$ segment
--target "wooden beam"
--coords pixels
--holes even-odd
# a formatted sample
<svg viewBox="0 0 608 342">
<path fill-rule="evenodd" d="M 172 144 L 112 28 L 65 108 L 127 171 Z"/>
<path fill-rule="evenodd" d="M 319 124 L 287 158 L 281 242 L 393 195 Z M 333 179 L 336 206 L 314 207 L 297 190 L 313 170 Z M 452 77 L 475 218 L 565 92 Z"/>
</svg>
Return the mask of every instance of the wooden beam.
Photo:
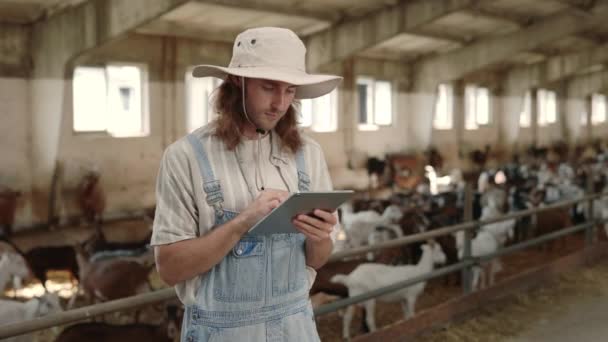
<svg viewBox="0 0 608 342">
<path fill-rule="evenodd" d="M 477 2 L 473 0 L 425 0 L 421 1 L 403 2 L 391 7 L 380 10 L 374 13 L 355 20 L 347 21 L 334 26 L 327 30 L 314 34 L 306 39 L 308 54 L 307 62 L 309 70 L 316 70 L 323 65 L 346 59 L 357 53 L 403 33 L 419 28 L 441 17 L 468 7 Z"/>
<path fill-rule="evenodd" d="M 235 8 L 269 12 L 286 15 L 312 18 L 325 21 L 334 22 L 338 21 L 344 18 L 344 14 L 336 11 L 328 11 L 322 6 L 318 7 L 318 9 L 312 9 L 303 7 L 288 1 L 266 3 L 254 0 L 197 0 L 197 2 Z"/>
<path fill-rule="evenodd" d="M 529 66 L 514 68 L 507 73 L 503 82 L 506 92 L 511 93 L 521 93 L 528 89 L 539 87 L 543 85 L 565 79 L 586 68 L 608 61 L 608 44 L 600 47 L 590 49 L 577 53 L 573 53 L 561 56 L 553 57 L 543 62 L 534 64 Z"/>
<path fill-rule="evenodd" d="M 520 52 L 531 51 L 547 43 L 585 30 L 603 21 L 608 13 L 608 6 L 602 6 L 591 15 L 584 15 L 579 12 L 563 11 L 534 24 L 526 29 L 503 35 L 482 40 L 461 49 L 424 60 L 416 64 L 414 68 L 414 87 L 418 89 L 435 89 L 436 85 L 442 82 L 454 80 L 473 72 L 500 62 Z"/>
<path fill-rule="evenodd" d="M 188 0 L 91 0 L 72 8 L 68 8 L 44 21 L 35 24 L 33 30 L 33 43 L 34 73 L 36 77 L 51 78 L 64 78 L 67 64 L 77 56 L 88 50 L 93 49 L 134 30 L 138 27 L 188 2 Z"/>
</svg>

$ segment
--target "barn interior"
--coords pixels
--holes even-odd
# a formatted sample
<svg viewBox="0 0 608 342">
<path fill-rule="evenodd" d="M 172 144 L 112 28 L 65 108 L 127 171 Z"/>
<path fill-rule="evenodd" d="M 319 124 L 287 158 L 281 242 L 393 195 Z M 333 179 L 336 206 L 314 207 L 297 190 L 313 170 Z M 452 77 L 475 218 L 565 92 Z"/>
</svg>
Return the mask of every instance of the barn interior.
<svg viewBox="0 0 608 342">
<path fill-rule="evenodd" d="M 502 221 L 515 230 L 497 250 L 578 225 L 588 224 L 545 249 L 527 248 L 503 257 L 497 283 L 565 257 L 593 254 L 600 263 L 607 259 L 599 251 L 607 239 L 602 220 L 608 219 L 608 200 L 604 200 L 608 160 L 607 73 L 608 51 L 608 0 L 358 0 L 0 0 L 0 232 L 3 253 L 21 251 L 23 255 L 46 247 L 55 257 L 69 249 L 74 263 L 80 250 L 135 250 L 148 244 L 155 215 L 157 174 L 165 149 L 177 140 L 216 119 L 211 100 L 222 79 L 191 77 L 196 64 L 229 65 L 236 35 L 248 28 L 271 26 L 292 29 L 305 43 L 307 72 L 339 75 L 344 78 L 336 90 L 320 98 L 297 102 L 300 130 L 321 145 L 334 188 L 355 190 L 355 197 L 338 230 L 335 253 L 372 245 L 371 235 L 383 242 L 466 222 L 484 220 L 566 201 L 583 201 L 529 216 Z M 70 303 L 73 308 L 86 306 L 77 293 L 78 275 L 66 273 L 66 268 L 39 275 L 32 268 L 21 287 L 8 281 L 2 300 L 21 303 L 48 290 L 60 292 L 63 310 Z M 451 279 L 430 279 L 415 311 L 432 308 L 462 295 L 465 284 L 458 269 Z M 336 311 L 316 317 L 321 341 L 346 340 L 343 318 Z M 376 307 L 378 332 L 404 319 L 398 302 Z M 148 249 L 136 262 L 147 271 L 141 279 L 152 280 L 151 291 L 167 287 L 154 272 L 154 257 Z M 356 327 L 366 314 L 357 310 L 349 333 L 363 340 L 380 337 Z M 386 208 L 397 205 L 402 212 L 395 222 L 384 221 Z M 38 341 L 54 340 L 61 331 L 48 329 L 35 336 Z M 359 241 L 352 237 L 358 224 L 367 219 L 365 228 Z M 341 295 L 321 290 L 332 301 L 349 295 L 343 286 Z M 417 264 L 420 254 L 410 250 L 405 263 Z M 376 227 L 394 224 L 400 227 L 396 235 Z M 476 225 L 466 241 L 473 240 L 486 225 Z M 409 335 L 414 328 L 403 328 L 392 337 Z M 331 276 L 318 273 L 319 287 Z"/>
</svg>

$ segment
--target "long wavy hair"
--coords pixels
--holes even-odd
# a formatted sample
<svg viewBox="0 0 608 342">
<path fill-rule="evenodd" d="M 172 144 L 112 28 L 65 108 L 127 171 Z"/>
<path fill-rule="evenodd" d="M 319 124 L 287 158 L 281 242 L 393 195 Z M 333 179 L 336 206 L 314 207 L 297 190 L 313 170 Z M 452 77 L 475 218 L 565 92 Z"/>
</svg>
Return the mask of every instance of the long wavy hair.
<svg viewBox="0 0 608 342">
<path fill-rule="evenodd" d="M 234 150 L 240 143 L 242 139 L 242 129 L 247 123 L 243 109 L 242 96 L 242 92 L 238 85 L 229 77 L 213 92 L 212 100 L 214 109 L 217 113 L 217 117 L 214 121 L 215 127 L 215 136 L 222 140 L 229 150 Z M 298 123 L 297 119 L 298 113 L 296 109 L 300 107 L 299 101 L 295 100 L 284 115 L 279 121 L 274 129 L 279 136 L 282 144 L 280 148 L 287 148 L 294 154 L 303 144 L 302 138 L 297 126 Z"/>
</svg>

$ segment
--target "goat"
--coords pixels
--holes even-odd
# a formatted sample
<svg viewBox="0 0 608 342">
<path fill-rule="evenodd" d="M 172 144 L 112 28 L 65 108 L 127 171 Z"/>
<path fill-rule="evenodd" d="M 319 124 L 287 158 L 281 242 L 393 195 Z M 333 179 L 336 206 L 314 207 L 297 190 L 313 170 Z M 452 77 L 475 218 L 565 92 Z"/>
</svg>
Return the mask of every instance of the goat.
<svg viewBox="0 0 608 342">
<path fill-rule="evenodd" d="M 388 225 L 386 226 L 381 226 L 377 227 L 369 234 L 368 239 L 368 245 L 380 244 L 380 243 L 401 237 L 404 235 L 400 227 L 395 225 Z M 372 262 L 375 258 L 375 254 L 379 252 L 367 252 L 367 260 Z"/>
<path fill-rule="evenodd" d="M 354 213 L 349 205 L 342 205 L 342 223 L 349 242 L 353 247 L 360 246 L 367 242 L 369 234 L 378 226 L 386 226 L 401 218 L 403 214 L 400 208 L 395 205 L 388 206 L 381 215 L 374 211 L 364 211 Z"/>
<path fill-rule="evenodd" d="M 478 232 L 477 236 L 471 240 L 471 257 L 479 257 L 493 253 L 497 251 L 499 247 L 499 243 L 498 242 L 492 233 L 483 230 Z M 498 259 L 494 259 L 488 263 L 482 263 L 481 265 L 473 267 L 473 277 L 472 286 L 475 291 L 480 284 L 480 288 L 485 288 L 486 284 L 486 278 L 489 278 L 488 281 L 489 286 L 493 285 L 495 274 L 502 269 L 501 265 Z M 459 231 L 454 234 L 458 251 L 459 260 L 463 258 L 465 237 L 464 236 L 465 231 Z"/>
<path fill-rule="evenodd" d="M 510 219 L 483 225 L 481 229 L 492 234 L 500 247 L 504 246 L 508 239 L 513 239 L 514 235 L 514 228 L 516 221 L 515 219 Z M 487 206 L 482 209 L 482 214 L 480 219 L 484 220 L 496 218 L 503 215 L 502 214 L 498 207 L 504 205 L 503 193 L 491 193 L 487 199 Z"/>
<path fill-rule="evenodd" d="M 91 171 L 84 175 L 84 176 L 78 187 L 78 203 L 83 215 L 87 222 L 100 224 L 101 222 L 102 215 L 105 209 L 106 203 L 105 193 L 104 192 L 99 181 L 100 175 L 97 171 Z"/>
<path fill-rule="evenodd" d="M 310 289 L 310 296 L 320 292 L 324 292 L 330 295 L 335 295 L 341 297 L 348 297 L 348 290 L 344 285 L 331 282 L 330 280 L 335 274 L 352 272 L 355 268 L 368 261 L 362 258 L 357 259 L 333 261 L 326 264 L 317 270 L 317 274 L 315 280 Z M 393 248 L 385 248 L 375 252 L 374 253 L 375 262 L 390 265 L 402 264 L 404 257 L 401 247 L 395 247 Z"/>
<path fill-rule="evenodd" d="M 350 297 L 356 296 L 403 281 L 429 273 L 433 270 L 435 264 L 440 264 L 445 262 L 446 257 L 439 245 L 431 242 L 422 246 L 423 253 L 419 263 L 415 265 L 392 266 L 374 263 L 361 264 L 348 275 L 338 274 L 331 279 L 332 282 L 346 285 Z M 414 315 L 416 299 L 425 288 L 426 282 L 423 281 L 399 290 L 380 296 L 377 300 L 392 302 L 400 300 L 406 320 Z M 371 299 L 364 302 L 366 313 L 366 322 L 372 332 L 376 330 L 375 317 L 375 307 L 376 299 Z M 348 340 L 350 333 L 350 324 L 352 320 L 355 308 L 352 304 L 347 309 L 343 319 L 343 337 Z"/>
<path fill-rule="evenodd" d="M 52 270 L 66 270 L 70 272 L 73 278 L 79 279 L 79 271 L 78 264 L 76 260 L 76 254 L 73 246 L 35 247 L 24 253 L 23 251 L 12 242 L 6 239 L 1 239 L 6 243 L 12 247 L 16 253 L 20 254 L 26 261 L 32 273 L 41 283 L 46 290 L 47 271 Z"/>
<path fill-rule="evenodd" d="M 31 299 L 25 303 L 11 300 L 0 300 L 0 326 L 8 324 L 26 321 L 49 314 L 62 311 L 58 296 L 53 293 L 47 293 L 40 297 Z M 22 335 L 3 340 L 3 341 L 18 342 L 27 342 L 32 340 L 32 336 Z"/>
<path fill-rule="evenodd" d="M 108 241 L 102 229 L 98 228 L 83 244 L 84 252 L 92 256 L 96 253 L 114 251 L 123 251 L 125 255 L 135 256 L 146 252 L 148 248 L 146 247 L 149 245 L 152 231 L 142 240 L 131 242 L 112 242 Z"/>
<path fill-rule="evenodd" d="M 135 341 L 158 342 L 169 342 L 173 341 L 177 338 L 180 324 L 177 312 L 177 307 L 169 306 L 167 309 L 167 318 L 161 325 L 154 325 L 138 323 L 132 324 L 120 325 L 98 322 L 90 322 L 78 323 L 65 328 L 59 336 L 55 340 L 55 342 L 78 342 L 82 341 L 95 342 L 130 342 Z"/>
<path fill-rule="evenodd" d="M 26 262 L 21 255 L 13 252 L 4 252 L 0 257 L 0 293 L 4 292 L 5 289 L 10 279 L 13 278 L 13 287 L 15 290 L 21 286 L 21 281 L 30 275 L 30 272 Z"/>
<path fill-rule="evenodd" d="M 38 278 L 46 290 L 47 271 L 52 270 L 66 270 L 70 272 L 73 278 L 80 280 L 79 274 L 79 266 L 76 258 L 76 254 L 73 246 L 56 246 L 52 247 L 36 247 L 26 252 L 24 256 L 36 278 Z"/>
<path fill-rule="evenodd" d="M 547 234 L 571 226 L 572 222 L 568 208 L 561 207 L 549 210 L 546 210 L 532 215 L 532 223 L 536 237 Z M 543 190 L 537 189 L 530 194 L 530 200 L 527 204 L 529 208 L 539 207 L 543 205 L 542 201 L 543 201 L 545 195 Z M 555 244 L 555 240 L 552 240 L 543 246 L 544 251 L 553 250 Z M 566 242 L 564 237 L 561 237 L 561 247 L 564 248 Z"/>
<path fill-rule="evenodd" d="M 153 265 L 143 265 L 136 261 L 117 258 L 101 260 L 94 262 L 88 260 L 83 250 L 82 246 L 77 246 L 77 259 L 81 271 L 80 276 L 81 281 L 79 285 L 84 292 L 86 299 L 90 301 L 100 300 L 105 301 L 127 297 L 149 290 L 148 276 Z M 76 295 L 70 301 L 68 307 L 73 307 Z"/>
<path fill-rule="evenodd" d="M 13 191 L 9 189 L 0 189 L 0 236 L 9 237 L 12 233 L 12 227 L 14 219 L 17 206 L 17 199 L 22 194 L 19 192 Z"/>
<path fill-rule="evenodd" d="M 379 186 L 383 183 L 381 179 L 385 172 L 386 165 L 386 161 L 381 160 L 375 157 L 371 157 L 367 159 L 366 168 L 368 173 L 368 177 L 370 177 L 370 186 L 374 188 Z M 374 177 L 376 181 L 374 183 Z"/>
</svg>

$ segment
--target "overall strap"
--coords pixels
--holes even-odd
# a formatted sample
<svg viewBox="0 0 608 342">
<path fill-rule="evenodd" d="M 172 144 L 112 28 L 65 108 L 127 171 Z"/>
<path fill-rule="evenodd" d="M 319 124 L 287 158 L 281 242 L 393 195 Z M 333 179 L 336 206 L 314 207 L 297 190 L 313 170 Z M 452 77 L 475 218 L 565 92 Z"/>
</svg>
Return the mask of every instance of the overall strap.
<svg viewBox="0 0 608 342">
<path fill-rule="evenodd" d="M 298 178 L 298 191 L 310 191 L 310 178 L 306 171 L 306 161 L 305 161 L 303 148 L 299 148 L 295 155 Z"/>
<path fill-rule="evenodd" d="M 213 171 L 206 152 L 200 139 L 196 136 L 192 134 L 188 134 L 187 139 L 194 149 L 197 160 L 203 179 L 203 188 L 206 195 L 206 201 L 208 205 L 213 207 L 216 215 L 216 217 L 222 217 L 224 213 L 222 205 L 224 199 L 219 180 L 215 179 Z"/>
</svg>

